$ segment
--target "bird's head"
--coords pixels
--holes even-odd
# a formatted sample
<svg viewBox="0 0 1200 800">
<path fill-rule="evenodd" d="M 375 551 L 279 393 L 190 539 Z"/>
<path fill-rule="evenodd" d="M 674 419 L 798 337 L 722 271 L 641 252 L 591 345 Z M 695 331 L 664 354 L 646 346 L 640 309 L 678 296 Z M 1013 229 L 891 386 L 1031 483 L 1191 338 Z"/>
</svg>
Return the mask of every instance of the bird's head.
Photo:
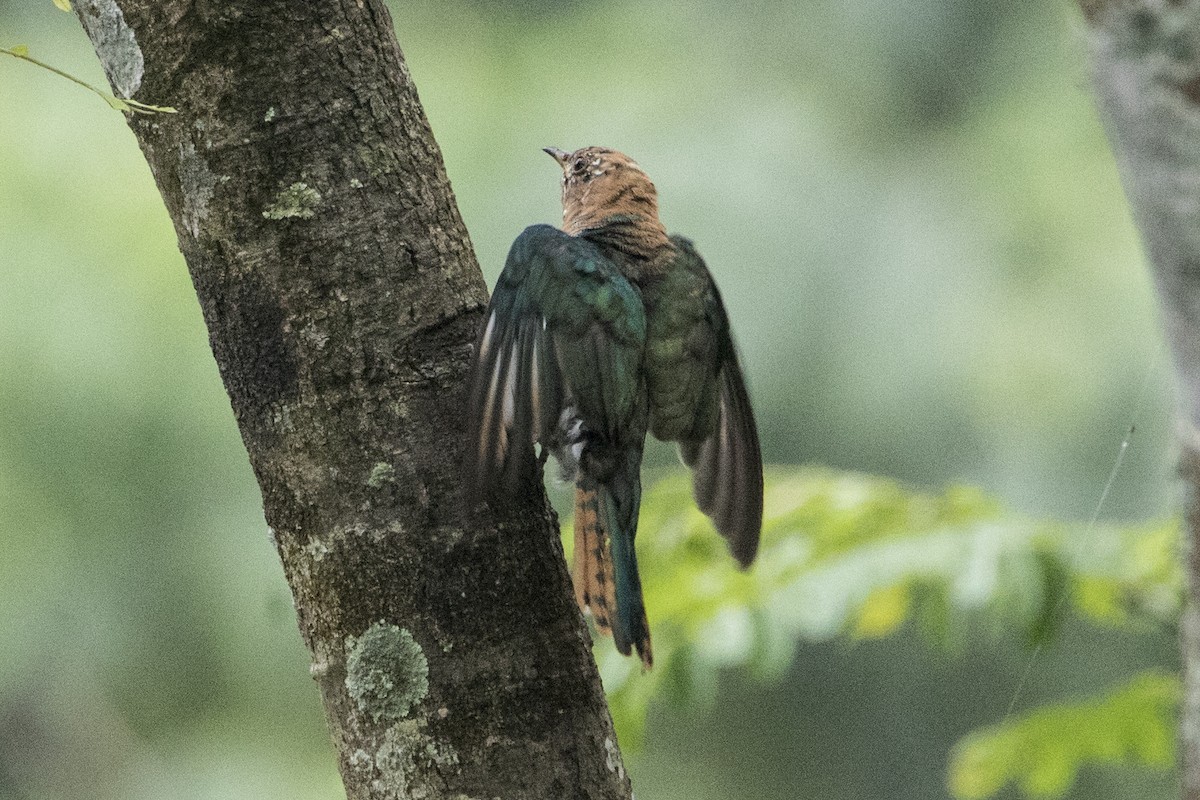
<svg viewBox="0 0 1200 800">
<path fill-rule="evenodd" d="M 602 147 L 591 146 L 568 152 L 552 147 L 543 149 L 559 163 L 563 172 L 562 181 L 563 229 L 573 234 L 602 225 L 607 220 L 619 215 L 627 215 L 659 226 L 656 189 L 647 175 L 633 159 L 617 151 Z"/>
</svg>

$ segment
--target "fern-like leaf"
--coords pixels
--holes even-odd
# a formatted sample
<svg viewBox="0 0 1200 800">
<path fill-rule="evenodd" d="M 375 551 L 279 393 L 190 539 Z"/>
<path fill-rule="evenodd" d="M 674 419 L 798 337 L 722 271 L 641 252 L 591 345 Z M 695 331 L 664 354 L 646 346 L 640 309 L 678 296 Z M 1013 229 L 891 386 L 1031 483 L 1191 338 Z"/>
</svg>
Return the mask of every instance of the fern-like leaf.
<svg viewBox="0 0 1200 800">
<path fill-rule="evenodd" d="M 1140 674 L 1128 683 L 1099 698 L 1044 707 L 1005 722 L 971 733 L 956 746 L 948 773 L 951 793 L 961 800 L 982 800 L 998 793 L 1009 783 L 1016 784 L 1026 797 L 1039 800 L 1062 797 L 1073 784 L 1080 770 L 1089 764 L 1128 765 L 1168 768 L 1174 764 L 1174 713 L 1180 698 L 1180 685 L 1177 677 L 1153 671 Z"/>
<path fill-rule="evenodd" d="M 739 666 L 769 681 L 783 674 L 792 661 L 798 640 L 888 637 L 914 622 L 934 641 L 951 644 L 965 640 L 966 631 L 1022 632 L 1031 643 L 1050 635 L 1063 611 L 1072 609 L 1102 624 L 1127 626 L 1174 624 L 1183 595 L 1175 554 L 1175 524 L 1132 530 L 1103 526 L 1084 527 L 1031 521 L 1004 511 L 1000 503 L 971 488 L 953 487 L 938 495 L 909 490 L 891 481 L 866 475 L 814 469 L 773 470 L 767 474 L 764 529 L 759 558 L 748 572 L 739 571 L 707 519 L 696 509 L 684 474 L 658 481 L 644 496 L 639 528 L 638 553 L 655 644 L 656 669 L 644 675 L 631 660 L 620 657 L 606 639 L 597 646 L 597 657 L 623 747 L 636 746 L 650 699 L 656 697 L 702 706 L 714 700 L 720 669 Z M 566 535 L 563 544 L 569 552 L 573 537 Z"/>
</svg>

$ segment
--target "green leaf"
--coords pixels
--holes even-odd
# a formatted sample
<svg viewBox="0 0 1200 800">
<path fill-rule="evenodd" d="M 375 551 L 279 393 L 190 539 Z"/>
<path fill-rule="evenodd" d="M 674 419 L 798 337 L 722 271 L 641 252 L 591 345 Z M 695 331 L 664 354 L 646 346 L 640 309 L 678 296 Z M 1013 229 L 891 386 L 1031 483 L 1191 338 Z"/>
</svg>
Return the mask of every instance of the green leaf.
<svg viewBox="0 0 1200 800">
<path fill-rule="evenodd" d="M 978 630 L 1009 638 L 1014 631 L 1033 644 L 1053 635 L 1063 613 L 1074 611 L 1107 625 L 1146 629 L 1174 623 L 1181 607 L 1182 582 L 1175 552 L 1178 530 L 1175 522 L 1140 529 L 1036 522 L 1005 511 L 999 502 L 972 488 L 952 487 L 939 494 L 917 492 L 879 477 L 814 469 L 775 470 L 767 474 L 763 538 L 759 558 L 749 571 L 739 571 L 709 521 L 694 507 L 688 475 L 680 473 L 654 483 L 644 495 L 639 527 L 638 554 L 654 644 L 655 669 L 643 674 L 634 661 L 618 656 L 607 636 L 597 641 L 596 653 L 622 744 L 637 740 L 651 699 L 703 707 L 715 700 L 720 670 L 737 667 L 768 681 L 785 674 L 801 640 L 876 638 L 897 634 L 912 623 L 937 644 L 964 643 L 967 631 Z M 564 549 L 571 551 L 570 523 L 564 530 Z"/>
<path fill-rule="evenodd" d="M 880 638 L 896 632 L 909 615 L 912 602 L 912 595 L 908 586 L 902 582 L 894 585 L 879 588 L 871 592 L 857 611 L 854 626 L 854 636 L 860 638 Z"/>
<path fill-rule="evenodd" d="M 63 11 L 67 12 L 71 12 L 72 8 L 70 0 L 53 0 L 55 6 Z"/>
<path fill-rule="evenodd" d="M 1054 704 L 971 734 L 957 744 L 949 770 L 949 789 L 959 800 L 981 800 L 997 794 L 1009 783 L 1016 784 L 1027 798 L 1060 798 L 1070 789 L 1082 767 L 1095 764 L 1132 765 L 1168 769 L 1175 763 L 1174 714 L 1182 691 L 1177 677 L 1150 670 L 1102 697 L 1070 704 Z"/>
</svg>

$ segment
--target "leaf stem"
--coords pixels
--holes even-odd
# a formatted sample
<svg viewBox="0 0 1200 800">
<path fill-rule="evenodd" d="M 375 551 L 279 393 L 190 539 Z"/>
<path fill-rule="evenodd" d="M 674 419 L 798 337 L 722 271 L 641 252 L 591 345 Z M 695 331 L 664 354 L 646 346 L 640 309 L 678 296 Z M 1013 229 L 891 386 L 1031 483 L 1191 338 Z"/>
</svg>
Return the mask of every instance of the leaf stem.
<svg viewBox="0 0 1200 800">
<path fill-rule="evenodd" d="M 177 113 L 177 109 L 167 106 L 157 106 L 143 103 L 130 99 L 122 99 L 103 91 L 92 85 L 62 70 L 29 55 L 26 46 L 18 45 L 11 48 L 0 47 L 0 52 L 43 68 L 80 86 L 100 96 L 108 105 L 116 110 L 148 115 L 156 113 Z"/>
</svg>

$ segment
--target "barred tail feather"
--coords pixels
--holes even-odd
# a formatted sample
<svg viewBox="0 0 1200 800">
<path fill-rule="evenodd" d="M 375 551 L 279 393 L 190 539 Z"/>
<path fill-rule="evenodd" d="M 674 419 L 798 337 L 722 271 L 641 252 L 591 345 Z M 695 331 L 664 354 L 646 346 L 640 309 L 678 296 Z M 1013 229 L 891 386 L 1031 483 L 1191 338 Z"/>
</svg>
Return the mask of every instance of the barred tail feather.
<svg viewBox="0 0 1200 800">
<path fill-rule="evenodd" d="M 611 632 L 612 613 L 616 606 L 616 586 L 608 539 L 599 521 L 599 501 L 598 492 L 594 485 L 586 486 L 582 481 L 575 491 L 573 578 L 576 600 L 582 611 L 591 613 L 599 630 L 606 634 Z"/>
<path fill-rule="evenodd" d="M 612 482 L 600 484 L 586 477 L 581 478 L 576 493 L 574 575 L 576 598 L 581 607 L 591 612 L 600 631 L 612 634 L 617 650 L 627 656 L 635 649 L 646 668 L 653 666 L 651 641 L 634 548 L 634 539 L 640 495 L 640 483 L 634 471 L 632 484 L 618 476 Z"/>
</svg>

